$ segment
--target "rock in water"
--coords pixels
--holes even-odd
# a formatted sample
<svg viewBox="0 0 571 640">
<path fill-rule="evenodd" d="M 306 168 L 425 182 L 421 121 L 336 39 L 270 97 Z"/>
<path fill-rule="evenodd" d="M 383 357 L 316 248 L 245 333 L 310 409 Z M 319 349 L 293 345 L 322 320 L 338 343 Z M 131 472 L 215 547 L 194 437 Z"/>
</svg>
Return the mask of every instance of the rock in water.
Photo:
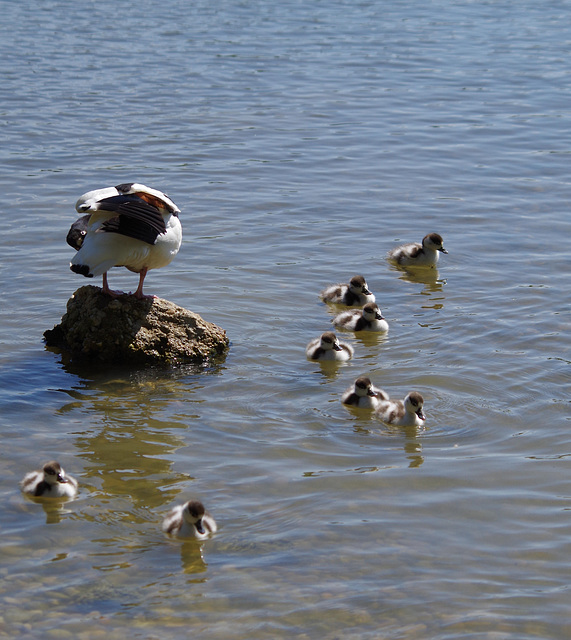
<svg viewBox="0 0 571 640">
<path fill-rule="evenodd" d="M 60 324 L 44 333 L 47 346 L 59 348 L 68 353 L 74 361 L 83 361 L 118 364 L 151 365 L 206 364 L 227 351 L 229 341 L 224 330 L 213 324 L 202 319 L 199 315 L 160 298 L 148 299 L 138 299 L 130 295 L 124 295 L 114 298 L 104 294 L 98 286 L 83 286 L 74 293 L 67 304 L 67 311 Z"/>
</svg>

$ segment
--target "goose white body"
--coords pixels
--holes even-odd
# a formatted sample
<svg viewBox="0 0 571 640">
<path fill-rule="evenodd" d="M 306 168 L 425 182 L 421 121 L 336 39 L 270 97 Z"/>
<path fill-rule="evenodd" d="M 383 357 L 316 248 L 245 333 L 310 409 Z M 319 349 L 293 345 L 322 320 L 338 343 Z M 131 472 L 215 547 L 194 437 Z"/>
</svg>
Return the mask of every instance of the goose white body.
<svg viewBox="0 0 571 640">
<path fill-rule="evenodd" d="M 180 211 L 170 198 L 161 192 L 141 184 L 133 183 L 91 191 L 80 197 L 76 204 L 76 210 L 84 215 L 71 226 L 67 240 L 77 251 L 70 264 L 71 270 L 87 277 L 103 276 L 103 291 L 111 295 L 119 295 L 108 288 L 106 272 L 113 267 L 123 267 L 140 274 L 139 286 L 134 295 L 143 299 L 143 282 L 148 271 L 166 266 L 172 261 L 179 251 L 182 240 L 182 229 L 178 216 Z"/>
</svg>

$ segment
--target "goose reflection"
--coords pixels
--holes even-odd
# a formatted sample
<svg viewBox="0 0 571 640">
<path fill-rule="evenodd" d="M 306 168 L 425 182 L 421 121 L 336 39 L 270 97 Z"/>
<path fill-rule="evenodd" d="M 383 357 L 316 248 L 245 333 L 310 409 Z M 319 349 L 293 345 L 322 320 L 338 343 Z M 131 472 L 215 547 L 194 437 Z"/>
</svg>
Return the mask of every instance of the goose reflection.
<svg viewBox="0 0 571 640">
<path fill-rule="evenodd" d="M 76 430 L 75 444 L 82 458 L 88 462 L 84 474 L 85 480 L 107 495 L 117 498 L 126 497 L 137 507 L 151 508 L 164 505 L 174 500 L 178 492 L 177 485 L 192 479 L 188 474 L 174 472 L 173 467 L 173 453 L 187 445 L 183 432 L 188 428 L 186 423 L 169 417 L 164 419 L 160 415 L 172 416 L 172 406 L 192 395 L 193 387 L 184 381 L 155 372 L 145 378 L 131 379 L 127 377 L 102 376 L 82 381 L 81 385 L 66 391 L 71 400 L 58 409 L 61 414 L 77 413 L 80 417 L 80 425 Z"/>
</svg>

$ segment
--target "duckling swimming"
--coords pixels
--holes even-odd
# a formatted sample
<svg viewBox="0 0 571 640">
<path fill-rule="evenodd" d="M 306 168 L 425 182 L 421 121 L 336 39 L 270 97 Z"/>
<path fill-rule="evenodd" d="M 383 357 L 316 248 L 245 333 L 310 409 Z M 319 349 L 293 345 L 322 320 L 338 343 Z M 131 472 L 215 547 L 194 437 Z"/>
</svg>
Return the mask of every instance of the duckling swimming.
<svg viewBox="0 0 571 640">
<path fill-rule="evenodd" d="M 439 257 L 439 253 L 447 254 L 448 252 L 443 246 L 443 239 L 438 233 L 430 233 L 423 238 L 422 243 L 410 243 L 402 245 L 390 251 L 387 256 L 388 260 L 400 266 L 407 267 L 414 266 L 435 268 Z"/>
<path fill-rule="evenodd" d="M 162 524 L 162 528 L 164 532 L 178 537 L 194 537 L 198 539 L 205 539 L 212 533 L 217 532 L 217 524 L 213 518 L 205 509 L 202 503 L 197 500 L 192 500 L 180 505 L 174 507 L 166 516 Z"/>
<path fill-rule="evenodd" d="M 345 311 L 337 315 L 332 322 L 336 327 L 352 331 L 364 331 L 387 332 L 389 327 L 387 322 L 382 315 L 381 311 L 376 303 L 368 303 L 360 310 L 351 310 Z"/>
<path fill-rule="evenodd" d="M 23 492 L 33 497 L 56 498 L 66 498 L 70 499 L 76 496 L 78 488 L 78 483 L 73 477 L 67 476 L 59 463 L 55 461 L 45 463 L 41 470 L 34 471 L 26 474 L 20 484 Z"/>
<path fill-rule="evenodd" d="M 399 400 L 380 400 L 375 414 L 384 422 L 391 425 L 400 426 L 420 426 L 424 422 L 426 418 L 423 412 L 423 398 L 420 393 L 413 391 L 408 394 L 403 401 Z"/>
<path fill-rule="evenodd" d="M 340 304 L 350 306 L 362 306 L 367 303 L 371 302 L 375 302 L 375 296 L 369 290 L 364 277 L 360 275 L 353 276 L 348 284 L 336 284 L 328 287 L 320 293 L 320 297 L 325 303 Z"/>
<path fill-rule="evenodd" d="M 340 342 L 334 333 L 329 331 L 322 334 L 320 337 L 313 340 L 307 345 L 306 352 L 307 357 L 311 360 L 328 361 L 347 361 L 353 356 L 354 350 L 349 344 Z"/>
<path fill-rule="evenodd" d="M 375 409 L 379 406 L 379 401 L 384 400 L 389 400 L 389 396 L 382 390 L 374 386 L 368 377 L 363 376 L 355 380 L 354 384 L 343 393 L 341 400 L 343 404 L 359 408 Z"/>
</svg>

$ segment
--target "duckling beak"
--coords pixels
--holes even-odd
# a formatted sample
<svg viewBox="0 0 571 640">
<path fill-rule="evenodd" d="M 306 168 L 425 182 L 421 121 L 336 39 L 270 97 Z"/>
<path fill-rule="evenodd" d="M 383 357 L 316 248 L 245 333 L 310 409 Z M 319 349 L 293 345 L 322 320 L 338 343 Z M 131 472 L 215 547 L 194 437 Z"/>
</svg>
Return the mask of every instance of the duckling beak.
<svg viewBox="0 0 571 640">
<path fill-rule="evenodd" d="M 370 387 L 367 391 L 367 395 L 373 397 L 377 396 L 376 395 L 375 391 L 371 388 Z"/>
<path fill-rule="evenodd" d="M 383 317 L 381 313 L 376 313 L 375 317 L 377 320 L 381 320 L 384 319 L 384 315 Z"/>
<path fill-rule="evenodd" d="M 367 295 L 371 295 L 370 289 L 369 291 L 367 287 L 363 287 L 362 290 L 362 294 Z"/>
<path fill-rule="evenodd" d="M 61 475 L 62 474 L 57 474 L 57 479 L 58 483 L 62 483 L 64 484 L 69 482 L 67 478 L 66 477 Z"/>
<path fill-rule="evenodd" d="M 448 251 L 443 247 L 442 247 L 438 250 L 441 252 L 445 254 L 448 254 Z"/>
<path fill-rule="evenodd" d="M 342 347 L 338 344 L 334 344 L 333 347 L 334 350 L 337 351 L 341 351 L 342 349 Z"/>
<path fill-rule="evenodd" d="M 420 418 L 419 419 L 424 421 L 426 419 L 425 415 L 422 410 L 422 408 L 420 408 L 416 411 L 416 415 Z"/>
<path fill-rule="evenodd" d="M 195 526 L 197 530 L 200 534 L 204 534 L 205 532 L 202 522 L 202 519 L 199 519 L 195 524 Z"/>
</svg>

